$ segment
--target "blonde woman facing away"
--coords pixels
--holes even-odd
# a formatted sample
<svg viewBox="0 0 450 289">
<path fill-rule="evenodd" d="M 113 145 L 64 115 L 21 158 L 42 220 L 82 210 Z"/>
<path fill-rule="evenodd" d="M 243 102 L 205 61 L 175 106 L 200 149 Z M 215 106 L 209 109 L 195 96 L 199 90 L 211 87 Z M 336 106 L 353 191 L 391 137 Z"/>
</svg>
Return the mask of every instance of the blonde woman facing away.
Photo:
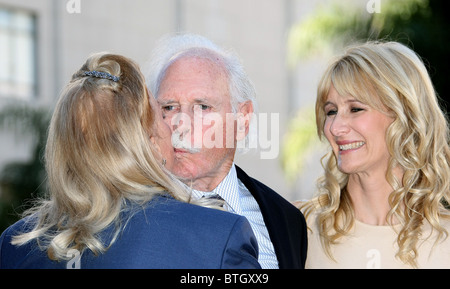
<svg viewBox="0 0 450 289">
<path fill-rule="evenodd" d="M 309 238 L 307 268 L 450 268 L 449 211 L 444 207 L 450 200 L 450 168 L 449 127 L 446 119 L 438 104 L 436 95 L 426 68 L 418 56 L 408 47 L 396 42 L 370 42 L 348 48 L 344 54 L 335 59 L 325 72 L 318 86 L 316 106 L 316 120 L 319 136 L 326 138 L 332 150 L 323 158 L 324 175 L 319 181 L 318 195 L 310 201 L 299 204 L 307 219 Z"/>
<path fill-rule="evenodd" d="M 148 93 L 144 79 L 137 65 L 129 59 L 118 55 L 99 53 L 90 57 L 62 92 L 51 121 L 45 154 L 46 168 L 48 176 L 49 196 L 43 200 L 21 220 L 7 229 L 0 237 L 0 268 L 261 268 L 257 262 L 258 250 L 256 240 L 246 218 L 219 210 L 221 204 L 216 201 L 204 199 L 190 205 L 190 193 L 168 172 L 174 161 L 170 129 L 163 120 L 161 111 L 154 98 Z"/>
</svg>

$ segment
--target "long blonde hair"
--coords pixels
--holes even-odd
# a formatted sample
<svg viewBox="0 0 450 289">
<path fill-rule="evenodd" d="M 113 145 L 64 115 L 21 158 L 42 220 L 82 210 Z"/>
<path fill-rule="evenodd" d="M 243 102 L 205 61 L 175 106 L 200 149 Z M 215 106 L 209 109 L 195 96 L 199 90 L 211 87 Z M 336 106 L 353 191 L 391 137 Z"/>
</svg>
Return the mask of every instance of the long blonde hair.
<svg viewBox="0 0 450 289">
<path fill-rule="evenodd" d="M 169 194 L 180 201 L 191 202 L 190 195 L 180 182 L 164 169 L 157 157 L 158 153 L 150 139 L 154 131 L 154 108 L 150 107 L 149 97 L 144 78 L 136 64 L 131 60 L 123 56 L 105 53 L 99 53 L 91 56 L 74 76 L 62 93 L 54 111 L 49 129 L 45 153 L 45 164 L 48 177 L 49 197 L 39 201 L 38 205 L 28 212 L 30 222 L 35 227 L 29 232 L 14 236 L 13 244 L 20 245 L 36 239 L 52 260 L 67 259 L 67 252 L 71 249 L 82 251 L 87 248 L 96 254 L 104 252 L 114 241 L 126 221 L 120 218 L 121 213 L 133 204 L 142 207 L 155 196 L 161 194 Z M 110 244 L 104 244 L 98 237 L 98 233 L 114 223 L 116 229 L 116 233 Z M 85 75 L 89 71 L 98 71 L 120 77 L 119 82 Z"/>
<path fill-rule="evenodd" d="M 443 204 L 450 201 L 450 168 L 449 127 L 445 116 L 439 107 L 436 94 L 425 66 L 418 56 L 406 46 L 396 42 L 368 42 L 364 44 L 349 47 L 343 55 L 336 58 L 327 69 L 318 86 L 316 106 L 316 121 L 319 137 L 323 138 L 324 134 L 323 130 L 326 116 L 323 108 L 331 85 L 335 88 L 340 95 L 349 95 L 380 111 L 389 113 L 395 119 L 386 132 L 386 137 L 390 158 L 386 179 L 394 189 L 389 198 L 391 209 L 387 217 L 388 222 L 395 216 L 403 225 L 398 234 L 397 242 L 399 249 L 396 256 L 406 264 L 416 267 L 417 243 L 425 220 L 439 233 L 436 242 L 442 237 L 447 237 L 447 232 L 440 222 L 441 218 L 448 218 L 448 213 Z M 322 159 L 325 172 L 318 182 L 319 191 L 317 196 L 303 207 L 308 218 L 312 212 L 317 212 L 317 220 L 324 248 L 329 257 L 333 259 L 330 246 L 337 243 L 338 239 L 347 234 L 354 224 L 354 212 L 349 194 L 346 189 L 349 176 L 339 171 L 335 155 L 331 151 Z M 403 178 L 399 180 L 393 175 L 393 169 L 399 166 L 404 170 Z"/>
</svg>

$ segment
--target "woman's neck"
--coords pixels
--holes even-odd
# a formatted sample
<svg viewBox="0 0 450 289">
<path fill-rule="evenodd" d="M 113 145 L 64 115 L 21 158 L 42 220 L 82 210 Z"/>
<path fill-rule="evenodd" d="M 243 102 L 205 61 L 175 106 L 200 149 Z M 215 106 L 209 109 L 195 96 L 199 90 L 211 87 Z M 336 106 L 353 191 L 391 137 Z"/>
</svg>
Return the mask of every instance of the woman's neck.
<svg viewBox="0 0 450 289">
<path fill-rule="evenodd" d="M 348 192 L 351 198 L 355 213 L 356 219 L 364 223 L 372 225 L 388 225 L 387 217 L 391 209 L 389 202 L 389 197 L 394 189 L 387 181 L 384 173 L 373 174 L 361 173 L 350 175 L 347 187 Z M 391 220 L 391 223 L 396 223 L 396 220 Z M 397 172 L 397 178 L 400 176 Z"/>
</svg>

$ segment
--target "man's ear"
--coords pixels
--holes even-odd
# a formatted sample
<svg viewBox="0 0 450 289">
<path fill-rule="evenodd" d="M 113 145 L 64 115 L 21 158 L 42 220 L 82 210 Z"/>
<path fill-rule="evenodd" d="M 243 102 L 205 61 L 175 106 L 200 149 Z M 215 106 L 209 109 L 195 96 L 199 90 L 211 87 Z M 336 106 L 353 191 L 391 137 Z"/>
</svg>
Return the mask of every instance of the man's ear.
<svg viewBox="0 0 450 289">
<path fill-rule="evenodd" d="M 150 136 L 150 140 L 157 153 L 161 154 L 161 150 L 159 146 L 156 141 L 154 136 Z"/>
<path fill-rule="evenodd" d="M 253 103 L 250 101 L 246 101 L 239 104 L 239 110 L 237 116 L 237 131 L 236 140 L 239 141 L 244 139 L 247 135 L 249 131 L 250 121 L 252 117 L 253 113 Z"/>
</svg>

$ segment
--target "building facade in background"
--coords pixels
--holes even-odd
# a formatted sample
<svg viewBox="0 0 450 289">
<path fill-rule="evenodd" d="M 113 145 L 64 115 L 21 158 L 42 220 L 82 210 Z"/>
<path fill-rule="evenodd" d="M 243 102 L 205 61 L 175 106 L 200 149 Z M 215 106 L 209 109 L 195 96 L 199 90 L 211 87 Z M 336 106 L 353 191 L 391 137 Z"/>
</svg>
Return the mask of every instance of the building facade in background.
<svg viewBox="0 0 450 289">
<path fill-rule="evenodd" d="M 256 87 L 260 113 L 266 114 L 267 119 L 258 119 L 265 138 L 256 149 L 244 155 L 239 155 L 236 160 L 237 164 L 254 177 L 264 182 L 289 200 L 308 198 L 312 192 L 317 171 L 317 163 L 295 184 L 288 184 L 281 169 L 278 155 L 288 122 L 300 107 L 314 104 L 315 87 L 323 67 L 323 60 L 313 60 L 302 63 L 295 69 L 288 68 L 286 61 L 288 31 L 292 25 L 307 15 L 319 1 L 295 0 L 163 0 L 0 0 L 0 109 L 11 102 L 26 102 L 31 105 L 53 107 L 62 88 L 90 54 L 101 51 L 108 51 L 125 55 L 140 63 L 144 68 L 155 42 L 162 36 L 180 31 L 200 34 L 225 47 L 234 49 L 241 58 L 248 74 Z M 20 138 L 11 132 L 0 130 L 0 168 L 8 162 L 29 157 L 28 140 Z M 261 152 L 272 152 L 265 158 L 261 158 Z M 316 163 L 316 157 L 310 163 Z"/>
</svg>

